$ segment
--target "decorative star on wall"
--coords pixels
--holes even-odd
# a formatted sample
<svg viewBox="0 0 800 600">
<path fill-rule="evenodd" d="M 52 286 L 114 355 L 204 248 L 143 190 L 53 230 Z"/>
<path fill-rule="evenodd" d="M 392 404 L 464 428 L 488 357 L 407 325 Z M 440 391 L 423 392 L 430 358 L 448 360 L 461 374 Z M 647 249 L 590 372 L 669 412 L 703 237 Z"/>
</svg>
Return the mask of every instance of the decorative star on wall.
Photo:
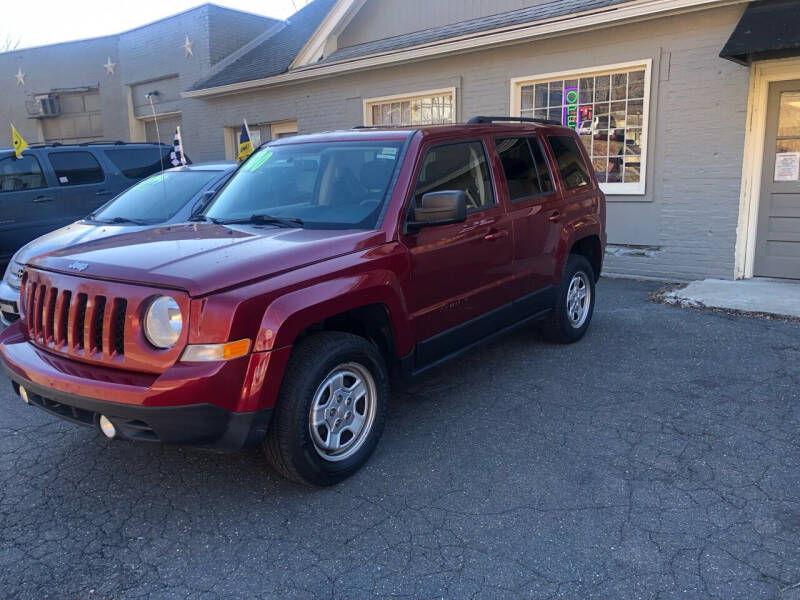
<svg viewBox="0 0 800 600">
<path fill-rule="evenodd" d="M 193 42 L 189 41 L 188 34 L 185 38 L 185 41 L 182 47 L 183 47 L 186 59 L 192 56 L 193 56 Z"/>
<path fill-rule="evenodd" d="M 25 82 L 24 79 L 26 75 L 24 72 L 22 72 L 21 68 L 18 68 L 18 72 L 15 75 L 17 82 L 17 86 L 24 85 Z"/>
<path fill-rule="evenodd" d="M 115 73 L 115 69 L 116 63 L 112 62 L 110 55 L 107 59 L 107 62 L 103 65 L 104 69 L 105 67 L 106 73 L 107 78 Z"/>
</svg>

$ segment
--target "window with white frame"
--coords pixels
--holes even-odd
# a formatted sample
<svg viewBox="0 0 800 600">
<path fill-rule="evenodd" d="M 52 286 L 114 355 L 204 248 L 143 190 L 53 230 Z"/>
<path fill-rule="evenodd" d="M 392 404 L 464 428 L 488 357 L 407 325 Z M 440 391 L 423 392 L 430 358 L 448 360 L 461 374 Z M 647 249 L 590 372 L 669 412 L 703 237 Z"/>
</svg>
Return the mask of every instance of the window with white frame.
<svg viewBox="0 0 800 600">
<path fill-rule="evenodd" d="M 645 169 L 650 68 L 650 61 L 603 67 L 587 71 L 573 71 L 530 79 L 514 80 L 515 100 L 519 116 L 553 120 L 576 130 L 591 159 L 594 171 L 604 191 L 614 194 L 643 194 L 645 190 Z"/>
<path fill-rule="evenodd" d="M 370 99 L 365 101 L 365 124 L 375 126 L 405 126 L 446 124 L 455 122 L 455 93 L 452 89 L 408 95 L 404 95 Z"/>
</svg>

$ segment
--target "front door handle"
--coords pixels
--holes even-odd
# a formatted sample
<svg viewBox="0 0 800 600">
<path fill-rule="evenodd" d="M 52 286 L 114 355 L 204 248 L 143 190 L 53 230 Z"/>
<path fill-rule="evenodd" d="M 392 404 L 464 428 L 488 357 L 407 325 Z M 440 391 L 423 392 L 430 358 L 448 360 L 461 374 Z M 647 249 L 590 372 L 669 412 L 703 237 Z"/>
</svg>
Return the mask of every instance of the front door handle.
<svg viewBox="0 0 800 600">
<path fill-rule="evenodd" d="M 554 223 L 558 223 L 562 220 L 563 216 L 559 211 L 554 211 L 548 218 L 548 220 Z"/>
<path fill-rule="evenodd" d="M 54 199 L 52 196 L 47 196 L 42 195 L 35 197 L 33 200 L 33 202 L 39 203 L 51 201 Z"/>
<path fill-rule="evenodd" d="M 98 196 L 106 196 L 111 194 L 111 192 L 107 190 L 99 190 L 101 191 L 97 191 L 95 195 Z"/>
<path fill-rule="evenodd" d="M 492 230 L 484 236 L 484 240 L 490 241 L 504 238 L 508 236 L 509 234 L 508 230 Z"/>
</svg>

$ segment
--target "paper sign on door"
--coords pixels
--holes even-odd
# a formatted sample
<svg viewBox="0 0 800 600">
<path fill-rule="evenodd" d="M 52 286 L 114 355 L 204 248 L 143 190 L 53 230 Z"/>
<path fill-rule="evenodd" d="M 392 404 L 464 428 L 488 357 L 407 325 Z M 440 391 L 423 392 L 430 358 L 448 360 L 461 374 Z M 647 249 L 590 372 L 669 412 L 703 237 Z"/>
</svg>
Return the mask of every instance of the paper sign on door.
<svg viewBox="0 0 800 600">
<path fill-rule="evenodd" d="M 800 152 L 787 152 L 785 153 L 777 153 L 775 166 L 774 181 L 796 181 L 800 180 Z"/>
</svg>

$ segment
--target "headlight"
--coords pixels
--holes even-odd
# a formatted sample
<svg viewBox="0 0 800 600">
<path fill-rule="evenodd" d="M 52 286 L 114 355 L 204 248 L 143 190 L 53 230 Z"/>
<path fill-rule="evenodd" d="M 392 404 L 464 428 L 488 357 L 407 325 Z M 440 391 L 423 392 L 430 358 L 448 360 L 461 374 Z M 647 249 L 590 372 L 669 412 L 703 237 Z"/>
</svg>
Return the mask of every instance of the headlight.
<svg viewBox="0 0 800 600">
<path fill-rule="evenodd" d="M 17 262 L 12 258 L 7 267 L 4 276 L 5 281 L 12 287 L 15 289 L 19 289 L 21 285 L 21 280 L 24 267 L 23 265 Z"/>
<path fill-rule="evenodd" d="M 160 296 L 152 300 L 146 312 L 144 322 L 144 333 L 149 342 L 158 349 L 167 349 L 173 346 L 179 338 L 183 325 L 183 318 L 179 306 L 173 298 L 166 296 Z"/>
</svg>

